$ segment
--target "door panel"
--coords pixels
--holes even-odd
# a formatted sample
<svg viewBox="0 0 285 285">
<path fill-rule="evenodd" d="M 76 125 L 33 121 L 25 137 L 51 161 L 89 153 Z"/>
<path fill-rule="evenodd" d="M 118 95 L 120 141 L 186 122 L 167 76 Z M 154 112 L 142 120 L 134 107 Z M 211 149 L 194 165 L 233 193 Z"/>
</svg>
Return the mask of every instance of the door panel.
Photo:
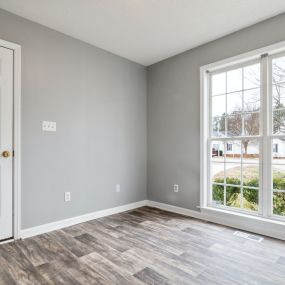
<svg viewBox="0 0 285 285">
<path fill-rule="evenodd" d="M 13 159 L 12 155 L 13 149 L 13 51 L 2 47 L 0 47 L 0 240 L 9 238 L 13 236 Z"/>
</svg>

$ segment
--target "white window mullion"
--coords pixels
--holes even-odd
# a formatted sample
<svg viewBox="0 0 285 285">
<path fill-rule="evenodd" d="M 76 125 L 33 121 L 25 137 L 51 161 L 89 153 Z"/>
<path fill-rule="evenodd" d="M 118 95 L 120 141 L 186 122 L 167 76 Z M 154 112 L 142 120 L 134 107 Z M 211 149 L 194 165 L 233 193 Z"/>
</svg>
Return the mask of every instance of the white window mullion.
<svg viewBox="0 0 285 285">
<path fill-rule="evenodd" d="M 225 79 L 226 95 L 225 99 L 226 101 L 225 100 L 226 105 L 225 120 L 225 128 L 224 133 L 225 131 L 225 136 L 228 137 L 228 99 L 227 84 L 227 72 L 225 75 Z"/>
<path fill-rule="evenodd" d="M 241 116 L 242 122 L 242 129 L 241 134 L 243 138 L 245 135 L 245 113 L 244 90 L 244 68 L 242 68 L 242 118 Z M 244 209 L 243 200 L 244 202 L 243 194 L 244 196 L 243 185 L 243 152 L 242 148 L 243 144 L 243 140 L 241 140 L 241 154 L 240 152 L 241 158 L 241 174 L 240 181 L 241 179 L 240 197 L 240 201 L 241 209 Z"/>
<path fill-rule="evenodd" d="M 269 200 L 271 189 L 271 139 L 269 135 L 271 126 L 271 115 L 269 105 L 270 99 L 269 84 L 270 80 L 269 79 L 270 75 L 269 68 L 269 59 L 268 55 L 263 55 L 261 58 L 261 86 L 262 110 L 261 114 L 262 130 L 263 137 L 262 144 L 262 165 L 261 163 L 262 171 L 262 184 L 260 188 L 260 205 L 262 208 L 262 215 L 267 218 L 270 214 L 271 210 Z"/>
</svg>

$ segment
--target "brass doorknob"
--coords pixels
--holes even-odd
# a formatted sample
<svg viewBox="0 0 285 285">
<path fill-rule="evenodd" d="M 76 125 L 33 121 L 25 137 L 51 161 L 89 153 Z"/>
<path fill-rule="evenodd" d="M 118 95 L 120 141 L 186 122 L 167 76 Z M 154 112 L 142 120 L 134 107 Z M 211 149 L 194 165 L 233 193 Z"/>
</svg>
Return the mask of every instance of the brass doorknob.
<svg viewBox="0 0 285 285">
<path fill-rule="evenodd" d="M 8 151 L 4 151 L 3 150 L 2 155 L 4 158 L 8 158 L 10 156 L 10 152 Z"/>
</svg>

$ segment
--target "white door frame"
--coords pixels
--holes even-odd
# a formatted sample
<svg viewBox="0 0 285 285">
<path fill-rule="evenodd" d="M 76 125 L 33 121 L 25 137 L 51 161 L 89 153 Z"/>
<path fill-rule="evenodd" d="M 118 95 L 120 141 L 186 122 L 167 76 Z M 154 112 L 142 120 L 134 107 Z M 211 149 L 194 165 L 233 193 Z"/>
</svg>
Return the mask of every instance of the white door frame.
<svg viewBox="0 0 285 285">
<path fill-rule="evenodd" d="M 0 46 L 6 48 L 13 50 L 13 64 L 14 62 L 13 71 L 13 129 L 13 168 L 13 235 L 14 239 L 20 239 L 21 221 L 21 47 L 20 45 L 3 40 L 0 39 Z"/>
</svg>

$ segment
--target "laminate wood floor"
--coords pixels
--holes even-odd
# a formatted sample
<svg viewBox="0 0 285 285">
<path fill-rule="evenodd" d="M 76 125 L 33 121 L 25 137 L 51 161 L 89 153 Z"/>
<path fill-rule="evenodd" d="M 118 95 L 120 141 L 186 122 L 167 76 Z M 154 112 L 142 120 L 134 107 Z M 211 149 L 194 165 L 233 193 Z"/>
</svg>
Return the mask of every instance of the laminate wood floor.
<svg viewBox="0 0 285 285">
<path fill-rule="evenodd" d="M 103 218 L 80 224 L 60 230 L 0 246 L 0 284 L 9 285 L 18 284 L 92 284 L 148 285 L 188 284 L 239 285 L 254 284 L 263 285 L 285 284 L 285 242 L 266 238 L 261 243 L 244 239 L 233 235 L 235 229 L 214 224 L 148 207 L 144 207 L 135 210 Z"/>
</svg>

